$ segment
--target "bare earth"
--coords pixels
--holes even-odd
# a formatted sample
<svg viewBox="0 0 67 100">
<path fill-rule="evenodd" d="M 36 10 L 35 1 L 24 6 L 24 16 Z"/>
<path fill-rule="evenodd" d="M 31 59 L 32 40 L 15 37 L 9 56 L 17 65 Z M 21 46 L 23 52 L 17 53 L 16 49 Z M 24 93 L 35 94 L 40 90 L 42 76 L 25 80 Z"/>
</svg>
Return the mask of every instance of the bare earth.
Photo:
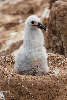
<svg viewBox="0 0 67 100">
<path fill-rule="evenodd" d="M 67 100 L 67 59 L 63 56 L 56 54 L 49 54 L 48 59 L 49 63 L 50 71 L 47 75 L 43 76 L 29 76 L 19 75 L 13 72 L 14 59 L 13 58 L 11 55 L 4 56 L 4 55 L 0 57 L 0 94 L 1 94 L 0 98 L 6 98 L 4 99 L 0 99 L 1 100 Z"/>
</svg>

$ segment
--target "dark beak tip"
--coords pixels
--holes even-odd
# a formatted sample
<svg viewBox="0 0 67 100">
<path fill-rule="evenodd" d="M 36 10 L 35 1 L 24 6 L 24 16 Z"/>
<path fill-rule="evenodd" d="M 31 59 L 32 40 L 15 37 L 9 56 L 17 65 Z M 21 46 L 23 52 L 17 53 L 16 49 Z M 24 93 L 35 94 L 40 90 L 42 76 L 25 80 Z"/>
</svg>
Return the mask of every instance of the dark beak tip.
<svg viewBox="0 0 67 100">
<path fill-rule="evenodd" d="M 43 30 L 47 31 L 46 30 L 46 27 L 44 26 L 43 25 Z"/>
<path fill-rule="evenodd" d="M 46 26 L 40 23 L 38 23 L 38 28 L 42 29 L 46 31 Z"/>
</svg>

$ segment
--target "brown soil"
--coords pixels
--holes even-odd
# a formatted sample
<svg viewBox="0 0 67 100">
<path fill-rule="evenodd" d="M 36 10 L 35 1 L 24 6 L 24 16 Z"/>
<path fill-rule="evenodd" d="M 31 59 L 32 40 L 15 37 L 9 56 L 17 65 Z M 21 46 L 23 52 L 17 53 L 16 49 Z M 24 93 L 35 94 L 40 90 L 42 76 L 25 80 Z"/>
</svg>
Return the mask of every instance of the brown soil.
<svg viewBox="0 0 67 100">
<path fill-rule="evenodd" d="M 63 56 L 56 54 L 49 54 L 48 58 L 50 69 L 50 71 L 47 75 L 43 76 L 26 76 L 17 74 L 13 72 L 14 59 L 13 58 L 11 55 L 7 55 L 7 56 L 4 55 L 0 57 L 0 90 L 1 94 L 0 98 L 6 98 L 4 99 L 0 99 L 1 100 L 67 100 L 67 59 Z"/>
</svg>

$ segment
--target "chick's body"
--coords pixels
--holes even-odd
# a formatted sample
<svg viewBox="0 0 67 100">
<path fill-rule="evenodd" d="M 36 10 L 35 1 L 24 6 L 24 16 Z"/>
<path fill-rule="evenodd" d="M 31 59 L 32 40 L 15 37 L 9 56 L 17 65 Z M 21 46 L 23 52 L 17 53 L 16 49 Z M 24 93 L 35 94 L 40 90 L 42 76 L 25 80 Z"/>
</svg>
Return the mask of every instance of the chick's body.
<svg viewBox="0 0 67 100">
<path fill-rule="evenodd" d="M 48 72 L 49 70 L 49 68 L 47 62 L 47 55 L 45 47 L 43 46 L 44 44 L 44 37 L 42 32 L 39 28 L 33 27 L 29 25 L 27 24 L 29 23 L 26 23 L 25 28 L 24 41 L 23 45 L 19 48 L 18 52 L 15 57 L 15 59 L 16 63 L 15 61 L 14 71 L 20 74 L 33 75 L 42 75 Z M 28 20 L 30 20 L 29 18 L 27 21 L 30 22 Z M 34 19 L 36 18 L 38 17 L 34 17 Z M 40 21 L 39 19 L 38 21 Z"/>
</svg>

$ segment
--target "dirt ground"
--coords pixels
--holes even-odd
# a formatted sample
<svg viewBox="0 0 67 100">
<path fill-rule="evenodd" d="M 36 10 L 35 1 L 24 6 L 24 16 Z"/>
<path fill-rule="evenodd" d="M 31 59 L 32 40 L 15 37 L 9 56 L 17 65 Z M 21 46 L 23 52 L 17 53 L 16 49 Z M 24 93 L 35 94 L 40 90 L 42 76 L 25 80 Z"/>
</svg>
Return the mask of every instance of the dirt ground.
<svg viewBox="0 0 67 100">
<path fill-rule="evenodd" d="M 13 58 L 11 55 L 7 56 L 4 56 L 4 55 L 0 57 L 0 100 L 67 100 L 67 58 L 66 58 L 63 56 L 56 54 L 47 54 L 49 55 L 48 58 L 50 70 L 50 72 L 44 76 L 26 76 L 17 74 L 13 72 L 14 59 Z"/>
</svg>

